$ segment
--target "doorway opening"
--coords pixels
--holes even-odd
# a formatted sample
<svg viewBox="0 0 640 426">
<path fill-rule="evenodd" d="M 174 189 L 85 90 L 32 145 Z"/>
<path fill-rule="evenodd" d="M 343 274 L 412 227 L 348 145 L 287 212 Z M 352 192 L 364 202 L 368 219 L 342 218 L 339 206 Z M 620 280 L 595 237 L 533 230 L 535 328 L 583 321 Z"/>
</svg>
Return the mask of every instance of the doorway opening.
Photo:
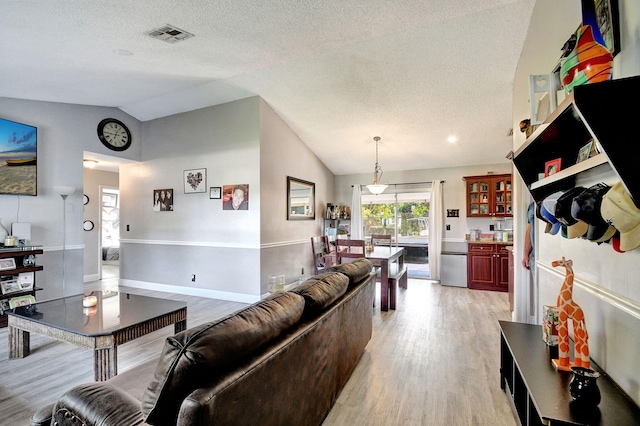
<svg viewBox="0 0 640 426">
<path fill-rule="evenodd" d="M 119 220 L 120 200 L 119 193 L 119 189 L 114 187 L 100 186 L 100 223 L 101 267 L 100 276 L 102 280 L 109 279 L 119 278 L 120 255 Z"/>
<path fill-rule="evenodd" d="M 429 232 L 429 221 L 430 191 L 409 192 L 401 192 L 396 189 L 396 193 L 389 191 L 379 195 L 363 194 L 361 197 L 363 226 L 365 239 L 373 234 L 392 235 L 392 244 L 405 248 L 404 261 L 408 269 L 408 276 L 412 278 L 430 279 L 428 250 Z"/>
</svg>

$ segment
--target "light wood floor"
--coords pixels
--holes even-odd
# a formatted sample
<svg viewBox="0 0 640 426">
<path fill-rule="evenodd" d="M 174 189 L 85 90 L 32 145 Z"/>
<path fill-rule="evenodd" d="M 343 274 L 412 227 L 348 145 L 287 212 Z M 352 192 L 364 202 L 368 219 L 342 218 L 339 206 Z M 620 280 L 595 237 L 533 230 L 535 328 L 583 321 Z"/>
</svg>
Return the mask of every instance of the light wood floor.
<svg viewBox="0 0 640 426">
<path fill-rule="evenodd" d="M 507 294 L 441 286 L 429 280 L 409 279 L 408 290 L 400 290 L 397 310 L 382 313 L 375 308 L 373 335 L 359 364 L 322 426 L 399 425 L 516 425 L 506 398 L 499 385 L 499 334 L 497 320 L 510 320 Z M 0 334 L 0 425 L 28 425 L 31 414 L 44 404 L 52 402 L 67 389 L 77 384 L 92 381 L 92 351 L 31 334 L 31 355 L 23 359 L 8 360 L 7 328 L 2 328 Z M 228 314 L 240 308 L 244 304 L 121 287 L 120 291 L 183 300 L 188 303 L 188 326 L 194 326 Z M 159 354 L 166 338 L 173 330 L 168 327 L 118 347 L 118 370 L 122 372 Z M 106 281 L 86 287 L 92 289 L 117 287 L 117 281 Z"/>
</svg>

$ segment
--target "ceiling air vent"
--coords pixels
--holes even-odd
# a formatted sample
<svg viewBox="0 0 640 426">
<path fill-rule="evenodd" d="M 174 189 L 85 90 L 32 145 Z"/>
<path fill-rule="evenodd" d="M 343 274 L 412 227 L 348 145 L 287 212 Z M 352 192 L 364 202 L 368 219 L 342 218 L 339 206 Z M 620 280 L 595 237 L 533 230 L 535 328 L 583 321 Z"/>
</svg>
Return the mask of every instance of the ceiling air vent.
<svg viewBox="0 0 640 426">
<path fill-rule="evenodd" d="M 194 35 L 185 31 L 175 27 L 167 24 L 159 28 L 153 30 L 147 33 L 151 37 L 170 43 L 176 43 L 185 40 L 194 36 Z"/>
</svg>

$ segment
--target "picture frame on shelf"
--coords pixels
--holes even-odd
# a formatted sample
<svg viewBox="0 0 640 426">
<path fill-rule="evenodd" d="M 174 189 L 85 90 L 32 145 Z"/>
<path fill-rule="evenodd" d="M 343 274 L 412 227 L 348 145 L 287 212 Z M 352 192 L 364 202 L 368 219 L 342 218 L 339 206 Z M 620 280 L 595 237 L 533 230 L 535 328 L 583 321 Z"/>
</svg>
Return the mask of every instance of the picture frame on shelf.
<svg viewBox="0 0 640 426">
<path fill-rule="evenodd" d="M 548 177 L 553 175 L 561 170 L 561 158 L 556 159 L 545 162 L 545 168 L 544 177 Z"/>
<path fill-rule="evenodd" d="M 0 287 L 2 291 L 2 294 L 5 295 L 19 292 L 23 291 L 18 281 L 19 280 L 6 280 L 8 281 L 4 281 L 0 282 Z"/>
<path fill-rule="evenodd" d="M 184 170 L 184 194 L 195 193 L 202 193 L 206 192 L 206 168 L 196 169 Z"/>
<path fill-rule="evenodd" d="M 614 57 L 620 52 L 620 34 L 619 15 L 618 0 L 594 0 L 596 16 L 599 28 L 605 42 L 606 46 Z"/>
<path fill-rule="evenodd" d="M 209 196 L 210 199 L 221 199 L 222 197 L 222 188 L 220 187 L 210 187 L 210 191 Z"/>
<path fill-rule="evenodd" d="M 577 157 L 576 164 L 577 164 L 588 159 L 591 155 L 591 154 L 593 147 L 593 139 L 586 144 L 582 147 L 580 149 Z"/>
<path fill-rule="evenodd" d="M 2 258 L 4 259 L 0 259 L 0 271 L 16 269 L 16 265 L 15 260 L 14 258 Z"/>
</svg>

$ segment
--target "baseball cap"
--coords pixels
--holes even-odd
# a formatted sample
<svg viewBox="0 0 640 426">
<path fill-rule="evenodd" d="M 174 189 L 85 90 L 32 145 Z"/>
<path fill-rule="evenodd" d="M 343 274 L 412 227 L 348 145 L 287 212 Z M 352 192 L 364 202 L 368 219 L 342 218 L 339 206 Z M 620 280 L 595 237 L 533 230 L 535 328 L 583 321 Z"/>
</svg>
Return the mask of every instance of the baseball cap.
<svg viewBox="0 0 640 426">
<path fill-rule="evenodd" d="M 588 229 L 585 236 L 586 239 L 599 243 L 609 240 L 616 232 L 615 228 L 603 220 L 600 211 L 603 196 L 612 188 L 604 183 L 599 183 L 590 187 L 574 198 L 571 207 L 571 215 L 575 218 L 583 221 L 588 224 Z"/>
<path fill-rule="evenodd" d="M 603 196 L 601 206 L 601 215 L 604 220 L 614 226 L 620 232 L 620 250 L 627 251 L 637 248 L 640 244 L 640 209 L 638 209 L 624 187 L 621 182 L 618 182 Z"/>
<path fill-rule="evenodd" d="M 555 212 L 557 200 L 563 195 L 564 191 L 559 191 L 554 193 L 543 199 L 541 207 L 540 212 L 543 218 L 552 225 L 549 234 L 556 235 L 560 229 L 563 224 L 556 218 L 552 212 L 556 213 Z"/>
<path fill-rule="evenodd" d="M 536 217 L 542 221 L 546 223 L 545 233 L 550 233 L 550 232 L 552 228 L 552 224 L 545 219 L 542 215 L 541 212 L 542 200 L 538 200 L 540 201 L 536 201 L 536 207 L 535 211 Z"/>
<path fill-rule="evenodd" d="M 586 189 L 583 187 L 574 187 L 562 194 L 556 202 L 555 212 L 554 215 L 562 224 L 566 226 L 566 238 L 570 238 L 570 239 L 584 236 L 587 232 L 588 228 L 588 224 L 581 220 L 574 218 L 571 213 L 571 210 L 573 199 Z M 565 235 L 563 231 L 563 237 Z"/>
</svg>

